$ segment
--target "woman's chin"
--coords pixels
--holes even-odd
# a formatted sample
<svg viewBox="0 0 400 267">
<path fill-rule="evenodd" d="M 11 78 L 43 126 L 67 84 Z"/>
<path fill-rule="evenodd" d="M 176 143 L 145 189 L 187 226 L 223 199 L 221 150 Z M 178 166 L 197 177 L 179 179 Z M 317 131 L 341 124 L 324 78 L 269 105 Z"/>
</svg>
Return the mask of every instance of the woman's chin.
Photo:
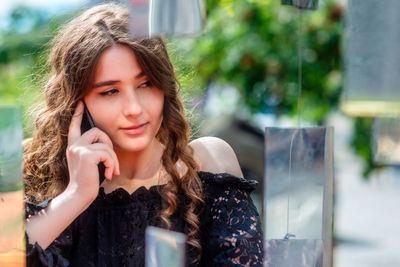
<svg viewBox="0 0 400 267">
<path fill-rule="evenodd" d="M 114 147 L 116 151 L 117 150 L 128 152 L 139 152 L 145 150 L 150 147 L 151 142 L 148 140 L 144 140 L 140 138 L 136 139 L 138 140 L 129 140 L 125 142 L 118 143 L 114 143 Z"/>
</svg>

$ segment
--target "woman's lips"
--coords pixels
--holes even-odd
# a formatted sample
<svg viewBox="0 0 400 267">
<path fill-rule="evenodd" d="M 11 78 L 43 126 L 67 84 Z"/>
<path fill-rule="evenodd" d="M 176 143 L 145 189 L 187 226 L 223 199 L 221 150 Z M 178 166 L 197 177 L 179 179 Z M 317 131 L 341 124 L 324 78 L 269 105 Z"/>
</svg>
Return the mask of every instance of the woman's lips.
<svg viewBox="0 0 400 267">
<path fill-rule="evenodd" d="M 148 125 L 148 123 L 144 123 L 142 124 L 134 125 L 124 128 L 120 128 L 124 131 L 123 132 L 129 135 L 139 135 L 143 133 L 146 129 Z"/>
</svg>

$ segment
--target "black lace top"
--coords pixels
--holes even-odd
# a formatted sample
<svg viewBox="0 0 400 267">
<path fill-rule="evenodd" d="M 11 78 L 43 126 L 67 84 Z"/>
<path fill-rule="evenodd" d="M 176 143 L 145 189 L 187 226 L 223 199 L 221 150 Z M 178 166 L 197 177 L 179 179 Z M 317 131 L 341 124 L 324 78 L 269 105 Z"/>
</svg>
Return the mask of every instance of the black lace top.
<svg viewBox="0 0 400 267">
<path fill-rule="evenodd" d="M 158 212 L 162 209 L 161 197 L 159 193 L 163 185 L 156 185 L 148 189 L 141 187 L 131 194 L 120 188 L 106 195 L 101 187 L 99 195 L 91 205 L 44 251 L 37 243 L 32 245 L 27 242 L 27 266 L 144 266 L 144 256 L 145 229 L 149 225 L 162 227 L 162 223 L 158 216 Z M 188 266 L 262 266 L 263 254 L 262 233 L 259 215 L 249 195 L 257 182 L 236 177 L 229 174 L 215 174 L 204 172 L 198 172 L 203 184 L 205 205 L 200 215 L 200 239 L 202 250 L 200 261 L 194 264 L 190 262 L 197 257 L 197 249 L 189 249 L 187 254 Z M 170 217 L 173 231 L 185 232 L 185 225 L 178 211 Z M 42 209 L 46 207 L 49 201 L 46 201 L 39 205 L 26 203 L 26 215 L 30 216 L 36 214 Z"/>
</svg>

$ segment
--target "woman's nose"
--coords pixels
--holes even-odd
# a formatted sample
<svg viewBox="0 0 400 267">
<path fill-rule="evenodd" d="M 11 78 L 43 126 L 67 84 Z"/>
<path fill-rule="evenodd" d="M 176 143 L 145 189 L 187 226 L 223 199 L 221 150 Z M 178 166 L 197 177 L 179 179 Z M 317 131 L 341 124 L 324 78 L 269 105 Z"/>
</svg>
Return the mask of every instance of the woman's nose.
<svg viewBox="0 0 400 267">
<path fill-rule="evenodd" d="M 140 98 L 136 91 L 137 90 L 131 90 L 123 97 L 125 98 L 123 102 L 124 107 L 123 107 L 125 115 L 128 116 L 135 116 L 140 115 L 143 111 L 142 102 L 141 104 Z"/>
</svg>

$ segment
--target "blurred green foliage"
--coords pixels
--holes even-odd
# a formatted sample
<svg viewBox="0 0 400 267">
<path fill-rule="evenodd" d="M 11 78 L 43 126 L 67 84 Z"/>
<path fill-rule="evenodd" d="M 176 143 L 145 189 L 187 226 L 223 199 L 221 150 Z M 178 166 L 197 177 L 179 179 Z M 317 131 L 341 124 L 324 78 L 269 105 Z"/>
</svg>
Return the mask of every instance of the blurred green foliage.
<svg viewBox="0 0 400 267">
<path fill-rule="evenodd" d="M 374 161 L 372 152 L 371 143 L 373 139 L 373 135 L 372 130 L 374 119 L 372 118 L 356 118 L 354 126 L 354 133 L 353 138 L 351 142 L 351 145 L 364 162 L 363 178 L 368 179 L 372 171 L 379 169 L 386 167 L 381 164 Z"/>
<path fill-rule="evenodd" d="M 261 112 L 290 115 L 298 114 L 297 106 L 298 92 L 298 69 L 299 13 L 297 9 L 281 5 L 280 1 L 248 0 L 225 1 L 209 0 L 207 4 L 208 10 L 207 27 L 204 33 L 193 39 L 186 39 L 180 40 L 178 45 L 181 51 L 186 51 L 183 57 L 188 64 L 193 66 L 197 75 L 196 84 L 203 88 L 207 88 L 211 83 L 226 84 L 232 85 L 239 90 L 244 104 L 252 113 Z M 338 103 L 342 85 L 340 40 L 342 29 L 342 7 L 331 1 L 327 2 L 319 11 L 302 11 L 302 34 L 301 38 L 303 58 L 303 83 L 301 109 L 302 118 L 313 123 L 322 124 L 326 116 Z"/>
<path fill-rule="evenodd" d="M 207 0 L 207 23 L 204 33 L 193 38 L 175 38 L 168 41 L 171 51 L 171 57 L 177 69 L 178 77 L 186 94 L 192 97 L 201 96 L 211 84 L 230 85 L 237 89 L 241 96 L 241 106 L 253 113 L 266 113 L 296 117 L 299 112 L 297 104 L 298 94 L 298 59 L 299 23 L 301 19 L 302 31 L 301 40 L 303 57 L 301 106 L 300 111 L 302 119 L 313 124 L 322 125 L 330 112 L 337 110 L 342 87 L 341 38 L 343 31 L 343 7 L 333 0 L 326 0 L 317 11 L 302 11 L 302 18 L 296 8 L 281 5 L 279 0 Z M 10 27 L 0 33 L 0 104 L 20 104 L 27 111 L 40 96 L 42 79 L 46 75 L 43 66 L 48 52 L 46 45 L 59 25 L 66 21 L 73 14 L 50 18 L 45 12 L 39 10 L 20 6 L 13 11 L 10 17 Z M 366 163 L 366 175 L 375 167 L 372 161 L 370 139 L 371 125 L 357 118 L 352 146 Z M 30 136 L 32 129 L 33 115 L 26 114 L 24 123 L 26 127 L 25 136 Z"/>
<path fill-rule="evenodd" d="M 207 0 L 207 26 L 203 34 L 193 38 L 175 40 L 186 65 L 193 66 L 196 75 L 190 88 L 198 91 L 207 90 L 211 84 L 232 85 L 240 92 L 242 105 L 252 113 L 266 113 L 295 117 L 300 114 L 301 120 L 311 124 L 324 125 L 328 114 L 337 110 L 342 90 L 342 37 L 344 30 L 344 7 L 337 1 L 325 0 L 316 11 L 300 11 L 294 7 L 284 6 L 277 0 Z M 371 120 L 356 118 L 353 137 L 350 144 L 365 163 L 364 177 L 366 177 L 377 167 L 372 160 L 371 141 Z M 300 107 L 298 105 L 298 81 L 299 67 L 298 62 L 299 40 L 301 45 L 302 61 L 302 87 Z"/>
<path fill-rule="evenodd" d="M 24 110 L 24 136 L 28 137 L 32 134 L 34 114 L 29 113 L 41 97 L 40 91 L 45 71 L 43 67 L 47 56 L 48 50 L 46 46 L 56 28 L 70 16 L 65 15 L 51 18 L 44 10 L 32 8 L 20 5 L 14 8 L 7 19 L 9 27 L 0 31 L 0 105 L 21 105 Z"/>
</svg>

